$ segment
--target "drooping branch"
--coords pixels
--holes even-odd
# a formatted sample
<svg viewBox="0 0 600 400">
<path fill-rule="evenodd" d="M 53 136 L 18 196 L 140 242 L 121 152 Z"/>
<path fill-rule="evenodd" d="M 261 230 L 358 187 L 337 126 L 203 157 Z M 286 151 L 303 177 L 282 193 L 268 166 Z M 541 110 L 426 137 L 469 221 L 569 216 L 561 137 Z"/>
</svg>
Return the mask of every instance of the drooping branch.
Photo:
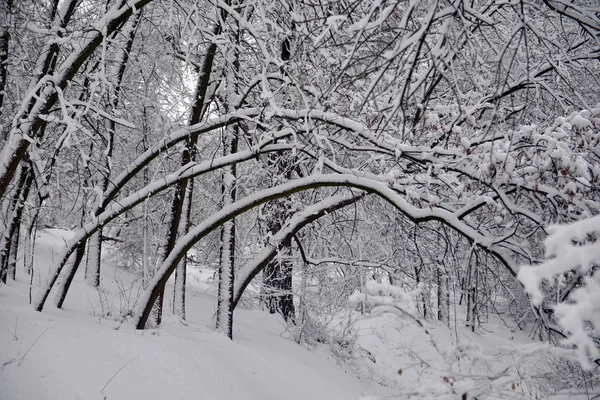
<svg viewBox="0 0 600 400">
<path fill-rule="evenodd" d="M 231 164 L 249 160 L 263 153 L 274 151 L 292 150 L 292 146 L 287 144 L 275 145 L 268 145 L 273 139 L 269 139 L 252 149 L 202 163 L 192 163 L 187 165 L 175 172 L 152 183 L 106 208 L 104 212 L 97 216 L 77 230 L 73 238 L 66 243 L 64 249 L 60 254 L 57 262 L 53 265 L 45 283 L 38 293 L 33 307 L 38 311 L 42 310 L 49 294 L 69 257 L 80 242 L 87 239 L 99 229 L 116 218 L 152 196 L 168 188 L 182 180 L 189 179 L 199 175 L 217 170 Z"/>
<path fill-rule="evenodd" d="M 104 200 L 103 205 L 106 206 L 114 199 L 127 182 L 128 182 L 135 176 L 153 160 L 163 152 L 182 142 L 206 133 L 212 132 L 216 130 L 236 123 L 247 118 L 251 118 L 260 115 L 260 111 L 256 109 L 245 109 L 233 113 L 209 119 L 205 122 L 202 122 L 179 130 L 152 146 L 138 157 L 123 171 L 111 181 L 109 186 L 104 195 Z"/>
<path fill-rule="evenodd" d="M 139 329 L 143 329 L 149 316 L 153 303 L 173 272 L 176 265 L 187 252 L 200 240 L 208 234 L 218 228 L 224 223 L 264 203 L 307 190 L 322 187 L 350 187 L 376 194 L 389 203 L 413 222 L 438 221 L 457 231 L 475 245 L 497 258 L 509 271 L 512 275 L 516 275 L 517 269 L 509 254 L 495 242 L 495 238 L 483 235 L 462 221 L 454 214 L 436 207 L 421 209 L 412 205 L 396 192 L 385 184 L 352 175 L 338 174 L 329 174 L 302 178 L 250 195 L 213 215 L 202 222 L 181 239 L 157 272 L 145 291 L 140 298 L 140 302 L 136 312 L 137 318 L 136 325 Z"/>
<path fill-rule="evenodd" d="M 362 193 L 351 195 L 332 196 L 302 210 L 293 215 L 278 232 L 270 238 L 269 244 L 261 251 L 256 255 L 254 259 L 245 264 L 236 274 L 236 280 L 234 288 L 234 301 L 233 308 L 235 309 L 243 293 L 249 284 L 256 275 L 267 266 L 270 261 L 276 256 L 280 248 L 290 241 L 302 228 L 323 216 L 352 204 L 365 197 L 367 193 L 362 191 Z"/>
</svg>

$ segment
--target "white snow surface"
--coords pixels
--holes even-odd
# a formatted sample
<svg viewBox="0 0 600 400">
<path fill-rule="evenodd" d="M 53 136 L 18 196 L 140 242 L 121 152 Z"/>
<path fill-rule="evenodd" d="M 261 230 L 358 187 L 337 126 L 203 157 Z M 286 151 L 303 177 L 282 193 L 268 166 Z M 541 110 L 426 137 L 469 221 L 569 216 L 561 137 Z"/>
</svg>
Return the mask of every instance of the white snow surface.
<svg viewBox="0 0 600 400">
<path fill-rule="evenodd" d="M 117 321 L 101 318 L 102 308 L 100 299 L 104 299 L 104 309 L 119 309 L 120 302 L 127 303 L 128 289 L 138 276 L 104 265 L 101 293 L 87 285 L 79 270 L 62 310 L 56 309 L 50 302 L 41 314 L 33 310 L 28 301 L 28 281 L 21 268 L 17 280 L 0 288 L 0 396 L 1 400 L 90 399 L 211 399 L 219 400 L 236 399 L 304 399 L 358 399 L 362 397 L 359 380 L 341 369 L 326 352 L 312 352 L 283 337 L 287 327 L 277 318 L 259 310 L 235 310 L 234 342 L 214 331 L 212 318 L 215 308 L 215 297 L 201 291 L 190 282 L 187 305 L 188 319 L 187 327 L 169 314 L 159 330 L 137 331 L 127 322 L 120 325 Z M 56 230 L 41 233 L 38 239 L 37 264 L 34 287 L 43 281 L 44 269 L 63 245 L 65 232 Z M 171 307 L 168 293 L 164 306 Z M 120 287 L 125 296 L 117 296 Z"/>
<path fill-rule="evenodd" d="M 29 305 L 28 278 L 20 267 L 16 281 L 0 287 L 0 400 L 61 399 L 108 400 L 131 399 L 312 400 L 456 399 L 468 392 L 468 398 L 491 399 L 542 398 L 539 384 L 528 379 L 540 372 L 535 360 L 547 347 L 530 339 L 526 332 L 508 329 L 501 321 L 490 321 L 482 333 L 471 333 L 464 325 L 464 315 L 456 315 L 459 328 L 451 330 L 434 322 L 425 322 L 419 327 L 412 319 L 389 313 L 359 317 L 348 340 L 354 339 L 354 347 L 316 347 L 310 351 L 292 340 L 292 330 L 278 317 L 259 310 L 237 308 L 234 315 L 233 342 L 214 330 L 216 292 L 211 269 L 190 268 L 189 272 L 186 310 L 188 321 L 184 323 L 171 314 L 172 285 L 168 285 L 165 297 L 165 316 L 160 329 L 135 331 L 130 318 L 121 323 L 117 321 L 124 310 L 130 310 L 141 293 L 138 275 L 113 267 L 108 256 L 103 262 L 101 289 L 97 290 L 85 283 L 82 270 L 77 273 L 63 310 L 55 309 L 51 300 L 40 314 Z M 44 281 L 51 265 L 74 233 L 58 230 L 49 230 L 38 233 L 32 296 Z M 552 399 L 589 399 L 589 394 L 566 391 Z"/>
</svg>

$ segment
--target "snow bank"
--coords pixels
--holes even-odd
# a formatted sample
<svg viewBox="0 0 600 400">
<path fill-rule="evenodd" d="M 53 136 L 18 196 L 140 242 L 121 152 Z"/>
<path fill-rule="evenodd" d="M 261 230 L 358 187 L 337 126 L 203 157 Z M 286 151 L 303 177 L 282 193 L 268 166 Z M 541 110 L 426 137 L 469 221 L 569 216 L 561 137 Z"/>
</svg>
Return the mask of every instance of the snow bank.
<svg viewBox="0 0 600 400">
<path fill-rule="evenodd" d="M 340 368 L 323 354 L 313 353 L 280 336 L 286 329 L 276 317 L 256 310 L 241 310 L 235 314 L 236 326 L 233 342 L 212 330 L 212 318 L 215 306 L 214 296 L 192 291 L 188 295 L 188 326 L 184 326 L 175 318 L 167 316 L 163 328 L 152 331 L 136 331 L 129 325 L 93 316 L 103 309 L 101 301 L 107 298 L 85 284 L 83 276 L 77 275 L 63 311 L 50 308 L 41 313 L 35 312 L 28 303 L 28 283 L 23 273 L 20 280 L 0 288 L 0 382 L 2 400 L 67 399 L 174 399 L 197 398 L 209 400 L 246 399 L 250 400 L 359 399 L 362 395 L 358 381 Z M 36 261 L 38 274 L 43 271 L 42 262 L 47 262 L 63 245 L 64 236 L 58 231 L 41 233 Z M 108 295 L 116 280 L 123 281 L 114 287 L 126 288 L 135 278 L 135 274 L 121 274 L 111 266 L 106 266 L 103 272 L 104 295 Z M 41 281 L 42 276 L 37 276 L 34 281 Z"/>
</svg>

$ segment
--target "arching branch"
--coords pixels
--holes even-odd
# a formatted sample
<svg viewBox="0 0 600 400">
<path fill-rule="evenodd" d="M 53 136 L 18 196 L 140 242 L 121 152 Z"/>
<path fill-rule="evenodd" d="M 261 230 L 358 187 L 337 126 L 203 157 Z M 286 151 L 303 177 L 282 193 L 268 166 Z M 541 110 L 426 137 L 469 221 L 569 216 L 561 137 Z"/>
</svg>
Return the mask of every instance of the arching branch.
<svg viewBox="0 0 600 400">
<path fill-rule="evenodd" d="M 236 274 L 236 281 L 234 291 L 234 299 L 233 308 L 235 309 L 244 291 L 252 280 L 275 256 L 284 243 L 288 242 L 305 226 L 325 215 L 354 203 L 366 196 L 366 191 L 359 194 L 348 196 L 332 196 L 293 215 L 277 233 L 270 239 L 270 244 L 263 249 L 253 260 L 245 264 Z"/>
<path fill-rule="evenodd" d="M 58 257 L 58 261 L 53 265 L 44 285 L 40 290 L 33 305 L 38 312 L 42 310 L 49 294 L 68 259 L 80 242 L 87 239 L 100 228 L 145 200 L 182 180 L 191 178 L 206 173 L 214 171 L 231 164 L 246 161 L 264 153 L 275 151 L 291 150 L 293 146 L 284 144 L 276 145 L 266 145 L 270 139 L 253 149 L 237 153 L 206 162 L 189 164 L 181 168 L 177 171 L 163 178 L 153 182 L 142 189 L 126 197 L 106 208 L 104 212 L 94 218 L 76 231 L 73 237 L 65 244 L 65 248 Z"/>
<path fill-rule="evenodd" d="M 415 223 L 434 220 L 442 223 L 457 231 L 478 247 L 496 257 L 508 270 L 514 276 L 517 270 L 509 255 L 495 242 L 495 238 L 483 235 L 465 223 L 459 220 L 455 214 L 436 207 L 421 209 L 414 206 L 409 203 L 395 191 L 382 183 L 363 178 L 345 174 L 328 174 L 303 178 L 256 193 L 234 203 L 209 217 L 183 237 L 155 274 L 154 278 L 140 298 L 140 302 L 136 312 L 137 317 L 136 326 L 139 330 L 144 328 L 153 303 L 173 272 L 176 265 L 187 252 L 192 248 L 194 244 L 226 222 L 264 203 L 303 191 L 323 187 L 349 187 L 358 189 L 378 195 Z"/>
</svg>

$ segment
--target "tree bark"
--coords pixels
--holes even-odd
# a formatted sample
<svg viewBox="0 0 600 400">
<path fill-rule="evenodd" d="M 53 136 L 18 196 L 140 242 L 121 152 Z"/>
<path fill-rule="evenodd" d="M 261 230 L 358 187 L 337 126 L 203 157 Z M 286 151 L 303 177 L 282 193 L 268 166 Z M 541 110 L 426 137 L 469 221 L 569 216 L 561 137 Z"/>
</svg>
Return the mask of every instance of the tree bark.
<svg viewBox="0 0 600 400">
<path fill-rule="evenodd" d="M 277 250 L 277 255 L 268 263 L 263 272 L 263 286 L 261 292 L 261 302 L 268 310 L 271 314 L 278 313 L 282 315 L 287 322 L 295 323 L 295 308 L 293 300 L 292 285 L 292 278 L 293 266 L 290 259 L 291 255 L 290 245 L 292 241 L 287 241 L 280 246 Z M 288 199 L 279 199 L 267 204 L 263 210 L 263 214 L 267 214 L 267 236 L 272 236 L 281 230 L 286 221 L 292 216 L 293 212 Z"/>
<path fill-rule="evenodd" d="M 229 339 L 233 339 L 233 295 L 234 291 L 236 231 L 235 217 L 224 223 L 221 228 L 220 264 L 218 274 L 218 292 L 216 322 L 217 331 L 224 333 Z M 238 21 L 234 19 L 230 22 L 232 31 L 228 34 L 232 45 L 225 55 L 226 64 L 223 68 L 225 79 L 225 102 L 224 106 L 226 114 L 235 109 L 239 93 L 238 77 L 240 65 L 239 57 L 240 29 Z M 221 209 L 225 209 L 235 203 L 237 198 L 237 167 L 235 163 L 224 168 L 222 174 L 222 185 L 221 189 L 222 199 Z M 238 150 L 239 123 L 223 130 L 222 144 L 224 156 L 235 154 Z M 225 20 L 226 15 L 221 14 L 222 20 Z"/>
<path fill-rule="evenodd" d="M 437 302 L 438 320 L 444 324 L 449 327 L 450 326 L 449 317 L 449 299 L 448 282 L 448 278 L 447 274 L 442 271 L 442 267 L 443 266 L 439 265 L 436 270 L 437 290 Z"/>
<path fill-rule="evenodd" d="M 173 313 L 183 320 L 186 320 L 186 308 L 185 310 L 186 293 L 187 257 L 183 257 L 183 259 L 179 262 L 175 271 L 174 289 L 173 298 Z M 182 213 L 183 217 L 180 228 L 179 237 L 184 236 L 188 231 L 190 224 L 194 180 L 188 180 Z"/>
<path fill-rule="evenodd" d="M 16 207 L 14 220 L 12 224 L 10 249 L 8 259 L 8 271 L 13 281 L 16 280 L 16 266 L 18 258 L 18 250 L 20 239 L 23 212 L 34 178 L 32 169 L 30 167 L 26 173 L 25 184 Z"/>
<path fill-rule="evenodd" d="M 223 224 L 221 228 L 220 265 L 219 271 L 218 292 L 216 323 L 217 330 L 225 334 L 228 338 L 232 339 L 233 317 L 233 298 L 235 267 L 235 236 L 236 232 L 235 219 L 231 219 Z M 222 187 L 222 210 L 236 202 L 236 183 L 237 173 L 236 164 L 223 168 Z M 237 153 L 239 128 L 236 124 L 232 129 L 227 129 L 224 134 L 223 143 L 224 155 Z"/>
<path fill-rule="evenodd" d="M 57 308 L 62 308 L 63 305 L 66 298 L 66 295 L 71 285 L 78 267 L 80 264 L 82 259 L 85 252 L 85 242 L 79 244 L 75 253 L 75 257 L 71 263 L 67 268 L 64 275 L 64 279 L 62 283 L 58 288 L 58 292 L 56 298 L 56 304 Z"/>
<path fill-rule="evenodd" d="M 21 168 L 12 199 L 10 199 L 8 208 L 5 213 L 8 217 L 8 223 L 5 227 L 4 233 L 2 237 L 2 248 L 0 251 L 0 279 L 3 283 L 7 282 L 8 275 L 14 280 L 16 272 L 16 254 L 18 243 L 18 233 L 20 226 L 24 204 L 28 195 L 33 179 L 32 171 L 29 165 L 26 165 Z"/>
<path fill-rule="evenodd" d="M 10 34 L 7 28 L 0 35 L 0 116 L 2 113 L 2 108 L 6 91 L 7 71 L 8 56 L 9 50 Z"/>
</svg>

